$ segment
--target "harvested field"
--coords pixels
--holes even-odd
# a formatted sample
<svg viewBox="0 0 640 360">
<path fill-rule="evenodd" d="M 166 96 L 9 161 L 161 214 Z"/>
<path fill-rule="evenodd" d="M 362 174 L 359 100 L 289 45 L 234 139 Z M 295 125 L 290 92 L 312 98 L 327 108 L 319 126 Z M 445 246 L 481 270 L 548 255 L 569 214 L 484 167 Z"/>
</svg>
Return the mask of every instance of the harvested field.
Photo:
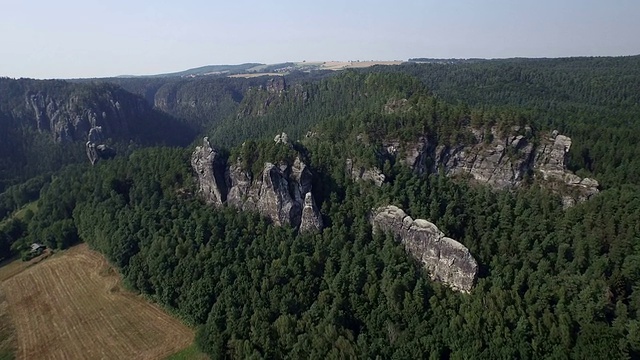
<svg viewBox="0 0 640 360">
<path fill-rule="evenodd" d="M 330 70 L 340 70 L 352 68 L 363 68 L 370 67 L 376 65 L 398 65 L 402 63 L 402 61 L 328 61 L 321 64 L 321 69 Z"/>
<path fill-rule="evenodd" d="M 21 261 L 18 257 L 10 259 L 0 263 L 0 283 L 18 274 L 23 271 L 29 267 L 34 265 L 44 260 L 53 254 L 48 248 L 42 254 L 28 261 Z"/>
<path fill-rule="evenodd" d="M 379 65 L 398 65 L 403 63 L 403 61 L 327 61 L 297 62 L 292 67 L 296 70 L 304 71 L 315 70 L 331 70 L 336 71 L 355 68 L 364 68 Z M 265 72 L 261 69 L 267 67 L 263 65 L 248 69 L 256 72 L 229 75 L 229 77 L 237 77 L 250 78 L 264 76 L 281 76 L 288 75 L 290 72 Z"/>
<path fill-rule="evenodd" d="M 16 340 L 15 333 L 11 319 L 8 312 L 8 305 L 6 301 L 5 296 L 0 291 L 0 359 L 12 359 L 15 352 L 16 344 Z"/>
<path fill-rule="evenodd" d="M 268 72 L 264 73 L 247 73 L 239 74 L 229 75 L 229 77 L 234 78 L 253 78 L 263 76 L 281 76 L 289 74 L 287 73 L 281 73 Z"/>
<path fill-rule="evenodd" d="M 8 312 L 12 320 L 17 346 L 17 359 L 157 359 L 168 356 L 189 346 L 193 340 L 193 331 L 154 305 L 141 298 L 122 289 L 120 277 L 101 255 L 91 250 L 83 244 L 28 268 L 0 283 L 0 291 L 6 298 Z"/>
<path fill-rule="evenodd" d="M 0 283 L 4 281 L 21 272 L 28 267 L 28 263 L 21 261 L 18 257 L 13 259 L 7 260 L 3 262 L 0 262 Z"/>
</svg>

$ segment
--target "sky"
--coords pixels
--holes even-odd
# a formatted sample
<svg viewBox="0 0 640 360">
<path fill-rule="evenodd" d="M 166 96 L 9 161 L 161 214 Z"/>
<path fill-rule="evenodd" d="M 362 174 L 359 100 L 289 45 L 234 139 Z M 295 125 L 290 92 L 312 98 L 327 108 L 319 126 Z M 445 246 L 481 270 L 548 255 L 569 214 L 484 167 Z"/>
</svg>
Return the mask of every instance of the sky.
<svg viewBox="0 0 640 360">
<path fill-rule="evenodd" d="M 275 63 L 290 61 L 404 60 L 416 57 L 443 58 L 472 58 L 600 56 L 640 55 L 640 0 L 438 0 L 342 0 L 219 1 L 215 0 L 148 1 L 130 0 L 0 0 L 0 76 L 40 78 L 70 78 L 154 74 L 179 71 L 210 64 Z"/>
</svg>

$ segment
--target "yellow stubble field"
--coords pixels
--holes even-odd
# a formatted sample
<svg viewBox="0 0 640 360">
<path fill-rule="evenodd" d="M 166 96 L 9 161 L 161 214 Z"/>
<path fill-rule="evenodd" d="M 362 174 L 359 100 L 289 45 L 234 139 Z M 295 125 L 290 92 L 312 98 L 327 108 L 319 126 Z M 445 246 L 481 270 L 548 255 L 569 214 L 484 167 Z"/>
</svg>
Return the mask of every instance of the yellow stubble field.
<svg viewBox="0 0 640 360">
<path fill-rule="evenodd" d="M 157 306 L 121 288 L 121 279 L 117 273 L 100 254 L 91 250 L 83 244 L 49 258 L 18 273 L 0 280 L 0 295 L 4 301 L 4 311 L 11 322 L 17 359 L 161 359 L 189 346 L 193 342 L 194 332 Z"/>
</svg>

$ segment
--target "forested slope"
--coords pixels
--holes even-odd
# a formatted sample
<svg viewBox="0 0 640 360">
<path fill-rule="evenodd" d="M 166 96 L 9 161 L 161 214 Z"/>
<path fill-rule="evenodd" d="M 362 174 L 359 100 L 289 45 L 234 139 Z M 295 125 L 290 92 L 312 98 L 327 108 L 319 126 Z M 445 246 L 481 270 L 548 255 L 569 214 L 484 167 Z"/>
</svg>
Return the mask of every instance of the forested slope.
<svg viewBox="0 0 640 360">
<path fill-rule="evenodd" d="M 538 188 L 497 193 L 483 187 L 477 188 L 436 175 L 420 179 L 399 168 L 393 185 L 379 189 L 365 183 L 353 183 L 344 177 L 324 187 L 330 194 L 321 205 L 327 227 L 321 235 L 296 235 L 291 228 L 274 227 L 255 215 L 226 209 L 216 211 L 187 195 L 192 182 L 186 152 L 178 150 L 148 150 L 117 161 L 103 163 L 83 175 L 71 173 L 54 180 L 41 202 L 41 210 L 30 224 L 29 234 L 47 239 L 47 245 L 65 247 L 76 235 L 108 256 L 121 270 L 130 285 L 170 308 L 190 322 L 202 325 L 197 343 L 213 357 L 322 357 L 348 353 L 361 358 L 388 357 L 509 357 L 533 358 L 555 356 L 620 358 L 625 354 L 637 356 L 640 299 L 636 290 L 640 268 L 637 219 L 640 214 L 640 200 L 637 189 L 629 187 L 607 191 L 590 201 L 564 212 L 556 196 Z M 427 218 L 468 247 L 482 266 L 479 282 L 470 295 L 461 295 L 430 281 L 392 238 L 372 234 L 367 218 L 372 207 L 387 203 L 397 204 L 416 217 Z"/>
<path fill-rule="evenodd" d="M 211 76 L 185 77 L 119 78 L 93 79 L 93 81 L 115 84 L 130 92 L 143 96 L 147 103 L 159 110 L 167 113 L 178 118 L 201 131 L 208 131 L 214 129 L 221 122 L 239 118 L 237 114 L 250 89 L 267 88 L 269 82 L 273 81 L 273 77 L 239 78 L 233 78 L 220 75 L 209 75 Z M 332 72 L 317 72 L 311 73 L 295 72 L 286 76 L 286 83 L 291 86 L 316 80 L 332 75 Z"/>
<path fill-rule="evenodd" d="M 557 130 L 575 139 L 575 145 L 569 155 L 573 169 L 584 169 L 592 173 L 606 186 L 632 182 L 637 184 L 640 178 L 640 149 L 636 145 L 640 140 L 640 82 L 640 56 L 623 57 L 540 59 L 512 59 L 453 64 L 407 64 L 396 67 L 380 67 L 369 71 L 382 72 L 399 72 L 409 74 L 421 80 L 429 90 L 451 103 L 459 102 L 487 109 L 498 107 L 526 113 L 538 126 Z"/>
</svg>

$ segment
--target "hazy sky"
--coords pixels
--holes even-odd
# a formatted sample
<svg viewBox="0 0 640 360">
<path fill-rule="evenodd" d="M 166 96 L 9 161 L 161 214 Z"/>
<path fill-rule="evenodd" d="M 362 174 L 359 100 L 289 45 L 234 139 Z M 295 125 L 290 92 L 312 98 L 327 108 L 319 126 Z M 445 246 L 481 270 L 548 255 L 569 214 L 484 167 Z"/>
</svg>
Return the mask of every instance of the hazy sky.
<svg viewBox="0 0 640 360">
<path fill-rule="evenodd" d="M 247 62 L 275 63 L 287 61 L 340 60 L 405 60 L 411 57 L 485 57 L 551 57 L 589 55 L 640 55 L 640 0 L 462 0 L 308 1 L 302 0 L 258 1 L 236 0 L 223 2 L 187 0 L 175 1 L 99 0 L 0 0 L 0 76 L 46 78 L 101 77 L 125 74 L 151 74 L 177 71 L 210 64 L 233 64 Z"/>
</svg>

